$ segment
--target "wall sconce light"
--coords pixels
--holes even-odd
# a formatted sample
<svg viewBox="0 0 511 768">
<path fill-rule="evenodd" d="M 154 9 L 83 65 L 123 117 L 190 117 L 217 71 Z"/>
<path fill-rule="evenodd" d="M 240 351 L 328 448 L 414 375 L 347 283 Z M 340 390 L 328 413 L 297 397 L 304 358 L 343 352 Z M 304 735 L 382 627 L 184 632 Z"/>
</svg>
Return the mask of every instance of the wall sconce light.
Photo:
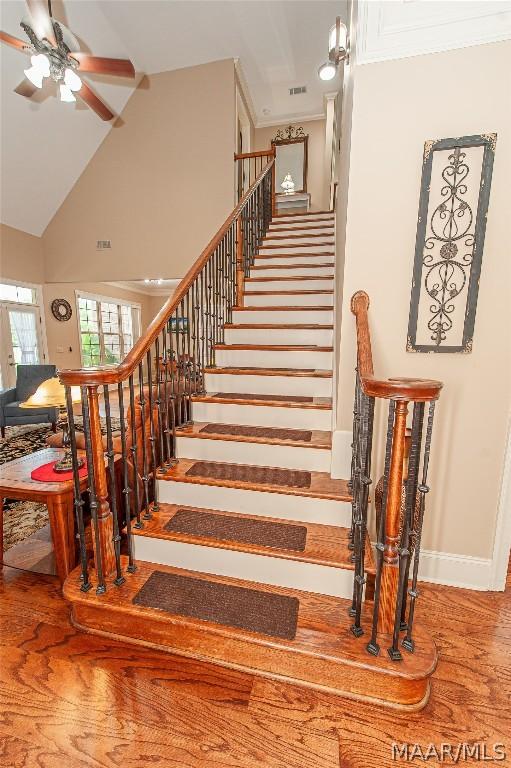
<svg viewBox="0 0 511 768">
<path fill-rule="evenodd" d="M 335 77 L 339 63 L 348 58 L 348 35 L 346 25 L 342 22 L 340 17 L 336 17 L 336 22 L 331 28 L 329 34 L 329 56 L 328 61 L 321 65 L 318 71 L 319 78 L 327 82 Z"/>
</svg>

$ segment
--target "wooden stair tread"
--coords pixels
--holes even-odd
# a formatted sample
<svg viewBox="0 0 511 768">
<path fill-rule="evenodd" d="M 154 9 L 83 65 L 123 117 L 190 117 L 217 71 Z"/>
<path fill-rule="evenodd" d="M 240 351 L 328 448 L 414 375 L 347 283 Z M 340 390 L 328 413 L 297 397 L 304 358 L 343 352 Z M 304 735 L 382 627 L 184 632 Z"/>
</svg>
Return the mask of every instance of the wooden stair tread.
<svg viewBox="0 0 511 768">
<path fill-rule="evenodd" d="M 276 407 L 286 407 L 312 409 L 332 410 L 332 398 L 316 397 L 312 398 L 312 402 L 303 402 L 290 400 L 270 399 L 266 399 L 262 396 L 261 399 L 252 399 L 256 396 L 247 397 L 240 393 L 207 393 L 209 394 L 198 396 L 192 396 L 193 401 L 219 404 L 224 403 L 233 404 L 263 406 Z"/>
<path fill-rule="evenodd" d="M 332 479 L 329 474 L 321 472 L 310 472 L 311 482 L 308 488 L 283 485 L 269 485 L 260 483 L 244 482 L 239 480 L 221 479 L 197 475 L 186 475 L 187 471 L 192 468 L 194 464 L 201 464 L 202 460 L 183 458 L 179 458 L 179 463 L 159 476 L 163 481 L 192 483 L 203 485 L 210 485 L 222 487 L 238 488 L 247 490 L 327 499 L 343 502 L 351 502 L 352 497 L 348 487 L 348 481 L 340 479 Z M 243 464 L 232 465 L 242 468 L 262 469 L 259 467 Z M 206 462 L 210 464 L 227 464 L 230 462 Z M 269 467 L 269 469 L 281 469 Z"/>
<path fill-rule="evenodd" d="M 334 211 L 330 210 L 326 210 L 312 211 L 311 210 L 301 213 L 279 213 L 272 217 L 271 223 L 274 223 L 280 219 L 284 219 L 292 217 L 312 217 L 321 215 L 329 217 L 333 222 L 334 218 Z"/>
<path fill-rule="evenodd" d="M 304 263 L 284 265 L 279 264 L 263 265 L 255 265 L 251 266 L 251 273 L 254 271 L 261 270 L 276 269 L 274 270 L 288 269 L 292 270 L 299 269 L 317 269 L 334 267 L 334 262 L 322 263 L 302 264 Z M 302 275 L 304 279 L 312 276 L 306 275 Z"/>
<path fill-rule="evenodd" d="M 258 295 L 313 295 L 324 295 L 326 294 L 331 295 L 335 292 L 331 289 L 318 289 L 314 290 L 311 289 L 307 290 L 277 290 L 273 291 L 269 290 L 265 291 L 245 291 L 243 295 L 249 295 L 253 296 Z M 259 311 L 260 310 L 265 308 L 258 307 Z M 331 310 L 334 308 L 330 307 L 328 308 Z M 279 307 L 279 309 L 283 309 L 283 307 Z"/>
<path fill-rule="evenodd" d="M 292 324 L 276 323 L 278 324 L 266 323 L 224 323 L 224 329 L 287 329 L 310 330 L 320 329 L 323 330 L 333 330 L 333 324 L 306 324 L 302 323 Z"/>
<path fill-rule="evenodd" d="M 303 345 L 274 345 L 252 344 L 223 344 L 215 344 L 213 349 L 220 350 L 251 350 L 274 351 L 304 351 L 329 352 L 333 351 L 333 346 Z"/>
<path fill-rule="evenodd" d="M 316 430 L 295 430 L 288 428 L 282 428 L 289 434 L 301 432 L 311 432 L 311 440 L 307 441 L 296 439 L 280 439 L 272 437 L 257 437 L 229 434 L 221 432 L 200 432 L 207 425 L 215 425 L 211 422 L 195 422 L 187 426 L 178 427 L 176 430 L 176 436 L 197 439 L 202 439 L 221 440 L 235 442 L 244 442 L 273 445 L 322 449 L 331 449 L 332 443 L 331 432 Z M 238 425 L 219 424 L 219 427 L 234 427 Z M 265 429 L 273 429 L 271 426 Z"/>
<path fill-rule="evenodd" d="M 297 239 L 311 237 L 311 238 L 330 237 L 334 238 L 334 233 L 314 233 L 310 232 L 303 234 L 287 234 L 283 235 L 277 234 L 273 234 L 274 230 L 262 238 L 262 244 L 267 243 L 272 240 L 291 239 Z"/>
<path fill-rule="evenodd" d="M 302 369 L 245 367 L 240 366 L 232 367 L 219 367 L 211 366 L 205 368 L 205 373 L 216 374 L 253 375 L 280 376 L 299 376 L 322 378 L 332 378 L 332 371 L 320 369 Z"/>
<path fill-rule="evenodd" d="M 436 667 L 437 657 L 434 643 L 419 625 L 415 629 L 416 650 L 414 654 L 404 653 L 400 663 L 392 662 L 385 650 L 390 644 L 390 636 L 377 637 L 383 651 L 376 658 L 366 652 L 367 637 L 355 638 L 350 631 L 352 620 L 348 614 L 349 600 L 321 595 L 138 561 L 136 573 L 126 573 L 126 582 L 117 588 L 108 582 L 106 594 L 97 595 L 94 588 L 86 593 L 80 591 L 80 568 L 75 569 L 68 577 L 63 590 L 65 599 L 72 604 L 72 624 L 88 632 L 161 649 L 272 677 L 276 677 L 328 690 L 338 694 L 394 703 L 399 706 L 417 710 L 426 704 L 429 689 L 428 679 Z M 133 600 L 154 572 L 173 574 L 244 588 L 253 589 L 296 599 L 299 607 L 296 636 L 291 640 L 262 634 L 138 605 Z M 363 620 L 369 623 L 372 607 L 366 604 L 363 611 Z M 122 564 L 124 571 L 128 562 L 123 556 Z"/>
<path fill-rule="evenodd" d="M 277 233 L 286 232 L 297 232 L 297 230 L 304 231 L 320 229 L 323 230 L 334 230 L 334 223 L 319 223 L 315 225 L 308 223 L 300 226 L 300 223 L 297 223 L 297 226 L 291 226 L 291 222 L 283 222 L 278 224 L 274 224 L 269 228 L 268 233 L 279 232 Z M 328 222 L 328 219 L 318 220 L 321 222 Z"/>
<path fill-rule="evenodd" d="M 335 244 L 331 241 L 327 241 L 325 242 L 306 242 L 295 244 L 297 245 L 293 247 L 301 248 L 307 247 L 308 248 L 314 248 L 320 246 L 331 246 Z M 262 243 L 260 247 L 266 250 L 271 249 L 292 248 L 294 244 L 289 244 L 287 245 L 282 243 L 274 244 Z"/>
<path fill-rule="evenodd" d="M 349 529 L 336 526 L 285 520 L 278 518 L 207 509 L 174 504 L 160 503 L 158 512 L 152 512 L 152 519 L 144 522 L 144 528 L 134 530 L 135 535 L 184 542 L 198 545 L 207 546 L 311 563 L 350 570 L 355 568 L 348 545 L 349 541 Z M 165 530 L 165 526 L 175 515 L 178 510 L 193 510 L 236 519 L 263 521 L 284 525 L 300 526 L 307 529 L 305 549 L 301 551 L 271 547 L 231 540 L 200 536 L 188 533 Z M 374 573 L 374 562 L 370 544 L 368 540 L 366 564 L 368 573 Z"/>
<path fill-rule="evenodd" d="M 296 257 L 304 257 L 317 259 L 322 258 L 328 257 L 332 257 L 335 255 L 334 252 L 325 252 L 311 253 L 299 253 L 295 252 L 291 253 L 273 254 L 264 254 L 258 253 L 255 258 L 256 262 L 260 260 L 273 259 L 292 259 Z"/>
<path fill-rule="evenodd" d="M 330 275 L 301 275 L 299 276 L 274 276 L 252 277 L 245 279 L 245 283 L 256 282 L 263 282 L 294 281 L 301 281 L 328 280 L 333 281 L 334 277 Z"/>
<path fill-rule="evenodd" d="M 269 306 L 234 306 L 232 311 L 249 312 L 286 311 L 326 311 L 333 312 L 333 307 L 326 305 L 313 306 L 303 305 L 304 306 L 296 305 L 271 305 Z"/>
</svg>

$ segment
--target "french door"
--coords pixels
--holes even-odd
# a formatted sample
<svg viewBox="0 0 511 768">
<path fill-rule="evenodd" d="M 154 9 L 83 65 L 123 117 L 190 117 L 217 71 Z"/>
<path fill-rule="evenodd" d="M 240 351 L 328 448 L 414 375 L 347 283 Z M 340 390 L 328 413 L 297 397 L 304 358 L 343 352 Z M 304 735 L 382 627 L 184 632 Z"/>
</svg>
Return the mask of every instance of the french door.
<svg viewBox="0 0 511 768">
<path fill-rule="evenodd" d="M 0 348 L 0 361 L 1 375 L 0 388 L 8 388 L 16 385 L 16 368 L 18 364 L 36 364 L 44 362 L 44 357 L 42 339 L 40 311 L 39 307 L 11 302 L 1 302 L 0 307 L 0 321 L 2 341 Z"/>
</svg>

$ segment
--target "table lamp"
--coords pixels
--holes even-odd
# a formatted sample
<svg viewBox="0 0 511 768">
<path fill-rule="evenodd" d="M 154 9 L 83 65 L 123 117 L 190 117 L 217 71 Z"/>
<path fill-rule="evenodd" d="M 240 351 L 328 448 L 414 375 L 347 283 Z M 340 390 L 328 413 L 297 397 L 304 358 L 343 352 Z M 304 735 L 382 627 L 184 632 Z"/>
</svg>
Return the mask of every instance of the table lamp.
<svg viewBox="0 0 511 768">
<path fill-rule="evenodd" d="M 20 408 L 44 408 L 55 407 L 59 408 L 59 420 L 62 425 L 63 440 L 62 444 L 65 451 L 64 456 L 59 460 L 55 462 L 53 469 L 57 473 L 69 472 L 73 470 L 72 455 L 70 448 L 70 440 L 66 403 L 65 388 L 56 376 L 42 382 L 38 387 L 35 393 L 24 402 L 20 404 Z M 80 387 L 74 385 L 71 389 L 71 397 L 72 403 L 77 403 L 81 402 L 81 398 Z M 84 460 L 78 456 L 78 468 L 84 467 Z"/>
<path fill-rule="evenodd" d="M 284 193 L 287 195 L 293 194 L 295 191 L 295 186 L 294 182 L 290 173 L 287 173 L 282 183 L 281 182 L 281 186 L 284 190 Z"/>
</svg>

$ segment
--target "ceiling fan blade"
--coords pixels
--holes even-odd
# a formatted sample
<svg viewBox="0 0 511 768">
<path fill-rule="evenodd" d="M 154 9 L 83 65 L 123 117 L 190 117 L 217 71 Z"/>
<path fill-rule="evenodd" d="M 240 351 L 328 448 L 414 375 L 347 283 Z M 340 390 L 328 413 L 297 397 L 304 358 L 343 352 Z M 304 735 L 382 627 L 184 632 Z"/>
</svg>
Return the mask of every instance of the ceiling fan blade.
<svg viewBox="0 0 511 768">
<path fill-rule="evenodd" d="M 0 31 L 0 41 L 3 42 L 12 47 L 27 53 L 29 52 L 29 47 L 28 43 L 21 40 L 5 32 Z"/>
<path fill-rule="evenodd" d="M 29 98 L 39 89 L 35 86 L 29 80 L 25 78 L 13 91 L 18 94 L 27 98 Z"/>
<path fill-rule="evenodd" d="M 26 0 L 27 4 L 33 24 L 34 31 L 39 39 L 46 38 L 54 47 L 56 44 L 56 40 L 53 28 L 53 26 L 46 0 Z"/>
<path fill-rule="evenodd" d="M 100 116 L 103 120 L 108 121 L 112 119 L 114 115 L 106 105 L 90 88 L 85 82 L 82 82 L 82 86 L 79 91 L 76 92 L 88 106 Z"/>
<path fill-rule="evenodd" d="M 112 75 L 131 78 L 135 77 L 135 70 L 131 60 L 103 57 L 99 57 L 80 52 L 73 52 L 69 55 L 79 62 L 79 71 L 86 72 Z"/>
</svg>

